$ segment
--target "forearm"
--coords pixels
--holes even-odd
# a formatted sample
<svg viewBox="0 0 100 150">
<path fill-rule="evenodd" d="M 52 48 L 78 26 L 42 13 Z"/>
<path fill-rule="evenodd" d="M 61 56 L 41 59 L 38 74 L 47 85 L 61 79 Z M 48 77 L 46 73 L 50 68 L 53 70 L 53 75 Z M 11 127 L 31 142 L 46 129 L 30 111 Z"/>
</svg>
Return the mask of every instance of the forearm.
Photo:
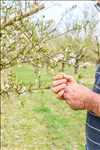
<svg viewBox="0 0 100 150">
<path fill-rule="evenodd" d="M 91 92 L 90 95 L 88 102 L 85 107 L 86 107 L 87 110 L 90 111 L 94 112 L 96 115 L 100 117 L 100 94 L 94 93 L 96 92 Z"/>
</svg>

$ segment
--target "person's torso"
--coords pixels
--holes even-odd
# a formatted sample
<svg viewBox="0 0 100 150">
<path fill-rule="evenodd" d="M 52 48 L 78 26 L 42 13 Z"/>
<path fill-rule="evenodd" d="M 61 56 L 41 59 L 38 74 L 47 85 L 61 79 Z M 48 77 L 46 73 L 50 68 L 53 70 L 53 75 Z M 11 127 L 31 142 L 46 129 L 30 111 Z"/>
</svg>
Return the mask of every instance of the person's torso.
<svg viewBox="0 0 100 150">
<path fill-rule="evenodd" d="M 100 150 L 100 117 L 97 117 L 94 113 L 90 112 L 89 111 L 87 115 L 86 130 L 86 134 L 87 142 L 90 147 L 90 150 Z M 96 74 L 95 78 L 96 76 L 95 84 L 93 90 L 95 92 L 99 94 L 100 94 L 100 65 L 98 65 L 96 73 Z"/>
</svg>

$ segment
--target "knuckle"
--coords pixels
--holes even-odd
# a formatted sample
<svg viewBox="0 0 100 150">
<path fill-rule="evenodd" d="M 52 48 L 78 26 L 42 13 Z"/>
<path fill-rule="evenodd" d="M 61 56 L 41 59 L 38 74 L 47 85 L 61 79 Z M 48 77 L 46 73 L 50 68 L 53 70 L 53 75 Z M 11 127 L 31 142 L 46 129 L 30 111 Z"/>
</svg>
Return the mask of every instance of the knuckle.
<svg viewBox="0 0 100 150">
<path fill-rule="evenodd" d="M 66 84 L 62 84 L 62 87 L 66 87 Z"/>
</svg>

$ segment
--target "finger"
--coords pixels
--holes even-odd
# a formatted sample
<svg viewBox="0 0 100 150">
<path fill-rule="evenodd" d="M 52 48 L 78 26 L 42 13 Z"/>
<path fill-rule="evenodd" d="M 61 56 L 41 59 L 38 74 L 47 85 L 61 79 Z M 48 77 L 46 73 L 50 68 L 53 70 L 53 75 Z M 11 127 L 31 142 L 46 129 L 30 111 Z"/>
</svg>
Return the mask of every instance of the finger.
<svg viewBox="0 0 100 150">
<path fill-rule="evenodd" d="M 66 84 L 62 84 L 57 86 L 52 88 L 52 90 L 54 93 L 58 93 L 59 91 L 64 89 L 66 86 Z"/>
<path fill-rule="evenodd" d="M 62 97 L 64 93 L 64 90 L 62 90 L 58 92 L 57 95 L 58 97 Z"/>
<path fill-rule="evenodd" d="M 58 92 L 56 98 L 57 98 L 61 100 L 65 100 L 63 94 L 64 94 L 64 90 L 60 90 L 62 91 Z"/>
<path fill-rule="evenodd" d="M 66 79 L 59 79 L 61 80 L 57 80 L 53 82 L 53 86 L 57 86 L 61 84 L 66 84 Z"/>
<path fill-rule="evenodd" d="M 73 76 L 64 74 L 65 73 L 61 73 L 57 75 L 54 77 L 54 80 L 65 79 L 68 81 L 66 82 L 72 83 L 76 83 L 75 78 L 74 80 Z"/>
<path fill-rule="evenodd" d="M 55 80 L 63 79 L 64 75 L 64 73 L 61 73 L 57 75 L 54 77 L 54 81 Z"/>
<path fill-rule="evenodd" d="M 75 79 L 72 77 L 74 76 L 68 75 L 65 74 L 63 78 L 67 80 L 67 82 L 76 83 Z"/>
</svg>

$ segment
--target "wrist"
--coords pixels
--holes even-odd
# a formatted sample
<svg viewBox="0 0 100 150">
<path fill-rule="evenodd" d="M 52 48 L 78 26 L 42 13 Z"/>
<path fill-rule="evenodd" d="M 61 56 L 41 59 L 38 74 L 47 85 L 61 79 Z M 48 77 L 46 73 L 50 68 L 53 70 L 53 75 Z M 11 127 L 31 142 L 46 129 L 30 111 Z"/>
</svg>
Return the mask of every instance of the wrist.
<svg viewBox="0 0 100 150">
<path fill-rule="evenodd" d="M 94 112 L 97 116 L 100 116 L 100 95 L 92 91 L 91 91 L 89 95 L 89 97 L 85 105 L 85 108 L 86 110 Z"/>
<path fill-rule="evenodd" d="M 93 101 L 94 105 L 93 112 L 97 114 L 96 115 L 100 117 L 100 94 L 98 94 L 94 92 L 93 93 Z"/>
</svg>

